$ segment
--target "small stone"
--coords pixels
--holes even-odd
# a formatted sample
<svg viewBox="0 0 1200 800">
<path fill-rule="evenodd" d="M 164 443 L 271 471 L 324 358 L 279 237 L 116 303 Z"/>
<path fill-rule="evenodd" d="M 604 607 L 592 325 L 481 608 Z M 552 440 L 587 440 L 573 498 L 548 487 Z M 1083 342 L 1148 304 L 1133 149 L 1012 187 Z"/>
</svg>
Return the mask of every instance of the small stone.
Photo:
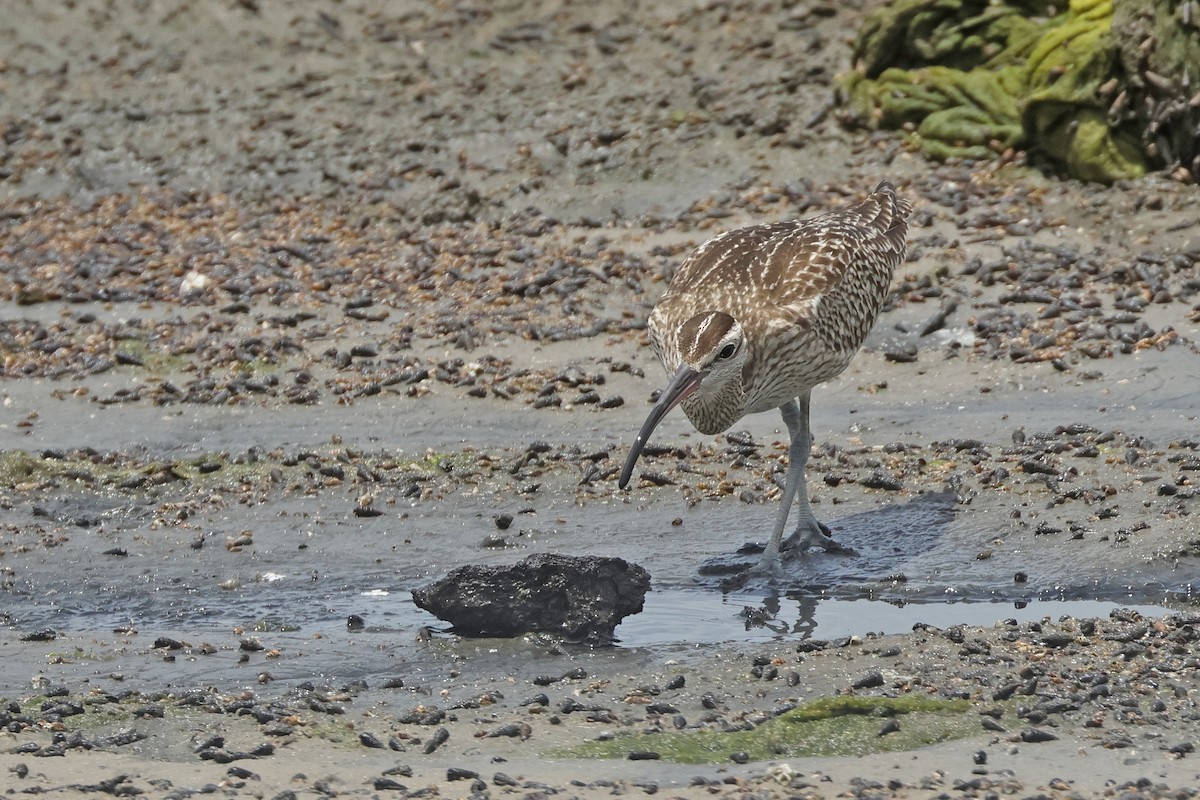
<svg viewBox="0 0 1200 800">
<path fill-rule="evenodd" d="M 883 685 L 886 682 L 880 670 L 872 670 L 852 684 L 852 688 L 856 689 L 875 688 Z"/>
<path fill-rule="evenodd" d="M 375 779 L 372 785 L 375 790 L 386 790 L 407 791 L 407 787 L 391 778 L 381 777 Z"/>
<path fill-rule="evenodd" d="M 373 734 L 365 731 L 359 734 L 359 743 L 365 747 L 376 749 L 384 749 L 385 747 L 384 743 Z"/>
</svg>

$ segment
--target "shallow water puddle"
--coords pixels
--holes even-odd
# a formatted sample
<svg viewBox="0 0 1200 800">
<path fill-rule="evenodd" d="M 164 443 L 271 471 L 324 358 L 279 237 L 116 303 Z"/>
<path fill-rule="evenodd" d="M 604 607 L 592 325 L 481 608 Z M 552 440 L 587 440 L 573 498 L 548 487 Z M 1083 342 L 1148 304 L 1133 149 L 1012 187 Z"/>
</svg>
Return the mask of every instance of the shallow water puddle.
<svg viewBox="0 0 1200 800">
<path fill-rule="evenodd" d="M 1066 616 L 1081 618 L 1107 617 L 1113 609 L 1128 608 L 1146 616 L 1162 616 L 1175 610 L 1164 605 L 1096 600 L 1041 600 L 1006 602 L 925 602 L 900 605 L 882 600 L 763 596 L 759 594 L 737 594 L 727 595 L 691 590 L 654 590 L 647 598 L 644 612 L 627 618 L 615 631 L 622 647 L 651 647 L 685 642 L 714 644 L 729 641 L 768 641 L 782 639 L 835 639 L 872 633 L 887 634 L 908 633 L 919 623 L 945 629 L 953 625 L 990 626 L 1011 620 L 1022 623 Z"/>
</svg>

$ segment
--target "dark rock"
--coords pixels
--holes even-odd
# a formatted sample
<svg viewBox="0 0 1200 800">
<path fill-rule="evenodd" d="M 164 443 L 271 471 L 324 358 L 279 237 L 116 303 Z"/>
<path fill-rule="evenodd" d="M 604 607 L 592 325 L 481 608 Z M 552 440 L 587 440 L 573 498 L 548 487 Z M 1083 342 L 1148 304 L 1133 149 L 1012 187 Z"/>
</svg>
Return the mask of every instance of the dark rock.
<svg viewBox="0 0 1200 800">
<path fill-rule="evenodd" d="M 879 670 L 871 670 L 865 675 L 853 683 L 852 686 L 854 689 L 875 688 L 883 685 L 885 680 L 882 674 Z"/>
<path fill-rule="evenodd" d="M 364 731 L 359 733 L 359 741 L 364 747 L 376 749 L 383 749 L 385 744 L 372 733 Z"/>
<path fill-rule="evenodd" d="M 1010 682 L 996 690 L 993 694 L 993 700 L 998 701 L 1006 700 L 1012 697 L 1021 686 L 1020 682 Z"/>
<path fill-rule="evenodd" d="M 614 629 L 625 616 L 642 611 L 645 593 L 650 589 L 650 575 L 641 567 L 618 558 L 568 556 L 556 554 L 535 554 L 514 565 L 503 567 L 470 565 L 453 570 L 446 577 L 412 592 L 415 604 L 452 624 L 458 634 L 484 636 L 514 636 L 530 632 L 559 633 L 571 641 L 612 642 Z"/>
<path fill-rule="evenodd" d="M 423 752 L 427 755 L 432 753 L 449 739 L 449 733 L 446 728 L 442 727 L 437 729 L 425 744 Z M 470 777 L 477 777 L 473 773 Z M 450 780 L 455 780 L 455 778 L 450 778 Z"/>
<path fill-rule="evenodd" d="M 1075 642 L 1075 637 L 1069 633 L 1061 632 L 1046 633 L 1042 638 L 1042 642 L 1046 647 L 1053 648 L 1062 648 Z"/>
<path fill-rule="evenodd" d="M 516 723 L 506 723 L 486 734 L 486 738 L 495 738 L 506 737 L 513 738 L 517 737 L 526 738 L 522 726 Z"/>
<path fill-rule="evenodd" d="M 407 791 L 407 787 L 390 778 L 381 778 L 375 779 L 372 785 L 375 790 L 386 790 Z"/>
<path fill-rule="evenodd" d="M 866 488 L 894 491 L 899 491 L 903 489 L 903 484 L 891 476 L 880 470 L 876 470 L 858 482 Z"/>
<path fill-rule="evenodd" d="M 437 725 L 445 719 L 446 715 L 444 711 L 433 706 L 422 705 L 398 714 L 395 720 L 402 724 L 413 724 L 429 726 Z"/>
<path fill-rule="evenodd" d="M 911 343 L 904 343 L 902 344 L 895 344 L 884 351 L 885 360 L 897 363 L 909 363 L 917 361 L 918 357 L 918 349 L 916 345 Z"/>
</svg>

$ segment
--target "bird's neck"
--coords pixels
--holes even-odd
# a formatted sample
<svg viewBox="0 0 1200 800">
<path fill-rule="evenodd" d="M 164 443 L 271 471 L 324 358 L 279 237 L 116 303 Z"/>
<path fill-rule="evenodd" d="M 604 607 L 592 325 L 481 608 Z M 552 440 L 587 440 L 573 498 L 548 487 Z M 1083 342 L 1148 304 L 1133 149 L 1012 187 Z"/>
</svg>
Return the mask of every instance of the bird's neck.
<svg viewBox="0 0 1200 800">
<path fill-rule="evenodd" d="M 699 391 L 684 400 L 681 405 L 685 413 L 694 426 L 703 434 L 713 435 L 727 430 L 744 415 L 746 407 L 746 398 L 741 386 L 734 382 L 730 382 L 709 393 L 705 393 L 703 384 Z"/>
</svg>

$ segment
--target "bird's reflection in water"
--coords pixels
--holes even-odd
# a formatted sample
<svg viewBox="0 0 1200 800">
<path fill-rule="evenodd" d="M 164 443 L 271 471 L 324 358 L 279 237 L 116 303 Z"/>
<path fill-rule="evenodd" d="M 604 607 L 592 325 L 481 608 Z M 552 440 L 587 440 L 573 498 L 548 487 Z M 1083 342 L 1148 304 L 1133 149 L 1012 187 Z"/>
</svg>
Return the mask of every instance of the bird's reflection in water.
<svg viewBox="0 0 1200 800">
<path fill-rule="evenodd" d="M 796 600 L 798 613 L 795 622 L 790 624 L 785 620 L 779 618 L 782 605 L 779 593 L 773 591 L 763 598 L 759 607 L 745 605 L 738 615 L 743 621 L 745 630 L 764 628 L 778 634 L 798 634 L 803 639 L 810 638 L 817 628 L 816 615 L 818 599 L 810 596 L 788 598 Z"/>
</svg>

